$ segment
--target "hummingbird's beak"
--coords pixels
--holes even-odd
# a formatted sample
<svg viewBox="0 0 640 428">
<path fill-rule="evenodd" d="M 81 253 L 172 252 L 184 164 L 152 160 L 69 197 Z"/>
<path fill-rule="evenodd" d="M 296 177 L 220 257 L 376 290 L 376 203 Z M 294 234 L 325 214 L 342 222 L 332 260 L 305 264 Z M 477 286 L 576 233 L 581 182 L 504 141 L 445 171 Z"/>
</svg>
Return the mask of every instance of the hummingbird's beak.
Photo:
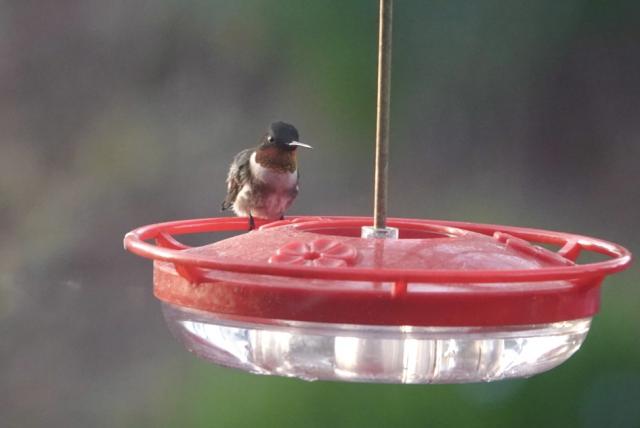
<svg viewBox="0 0 640 428">
<path fill-rule="evenodd" d="M 313 148 L 309 145 L 296 141 L 292 141 L 287 144 L 290 146 L 298 146 L 307 148 L 311 149 Z"/>
</svg>

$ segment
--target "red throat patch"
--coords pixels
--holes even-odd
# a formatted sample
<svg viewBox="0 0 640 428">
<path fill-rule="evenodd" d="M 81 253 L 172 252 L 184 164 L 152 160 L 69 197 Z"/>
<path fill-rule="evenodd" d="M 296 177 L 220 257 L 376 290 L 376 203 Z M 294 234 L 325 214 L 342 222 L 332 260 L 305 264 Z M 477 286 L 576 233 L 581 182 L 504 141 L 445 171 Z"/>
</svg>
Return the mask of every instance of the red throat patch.
<svg viewBox="0 0 640 428">
<path fill-rule="evenodd" d="M 265 148 L 260 148 L 256 151 L 256 155 L 255 159 L 257 163 L 266 168 L 281 172 L 295 172 L 297 168 L 297 164 L 296 151 L 287 151 L 272 147 Z"/>
</svg>

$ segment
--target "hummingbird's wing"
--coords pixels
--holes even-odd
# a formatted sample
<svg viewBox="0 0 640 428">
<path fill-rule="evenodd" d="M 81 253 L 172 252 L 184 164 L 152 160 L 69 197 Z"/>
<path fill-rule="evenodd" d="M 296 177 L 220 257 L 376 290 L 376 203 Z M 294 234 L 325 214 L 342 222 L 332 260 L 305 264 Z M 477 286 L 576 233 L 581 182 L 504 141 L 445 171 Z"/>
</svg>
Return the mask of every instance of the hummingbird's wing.
<svg viewBox="0 0 640 428">
<path fill-rule="evenodd" d="M 237 154 L 234 158 L 230 168 L 226 182 L 227 184 L 227 194 L 222 204 L 222 210 L 229 209 L 233 204 L 238 194 L 242 188 L 250 179 L 250 159 L 254 149 L 245 149 Z"/>
</svg>

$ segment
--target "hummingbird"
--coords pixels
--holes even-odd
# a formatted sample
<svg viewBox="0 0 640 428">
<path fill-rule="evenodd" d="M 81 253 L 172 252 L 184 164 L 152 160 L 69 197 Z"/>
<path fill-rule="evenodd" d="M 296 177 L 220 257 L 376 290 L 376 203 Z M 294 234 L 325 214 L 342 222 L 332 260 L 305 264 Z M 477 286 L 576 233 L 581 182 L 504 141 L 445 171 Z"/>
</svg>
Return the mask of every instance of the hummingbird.
<svg viewBox="0 0 640 428">
<path fill-rule="evenodd" d="M 223 211 L 231 208 L 237 216 L 249 218 L 249 231 L 255 228 L 255 217 L 273 220 L 283 219 L 285 211 L 290 207 L 298 193 L 299 174 L 297 166 L 296 149 L 300 147 L 311 148 L 311 146 L 299 142 L 299 133 L 293 125 L 282 122 L 276 122 L 271 124 L 256 148 L 245 149 L 236 154 L 232 161 L 226 181 L 227 185 L 227 194 L 222 204 Z"/>
</svg>

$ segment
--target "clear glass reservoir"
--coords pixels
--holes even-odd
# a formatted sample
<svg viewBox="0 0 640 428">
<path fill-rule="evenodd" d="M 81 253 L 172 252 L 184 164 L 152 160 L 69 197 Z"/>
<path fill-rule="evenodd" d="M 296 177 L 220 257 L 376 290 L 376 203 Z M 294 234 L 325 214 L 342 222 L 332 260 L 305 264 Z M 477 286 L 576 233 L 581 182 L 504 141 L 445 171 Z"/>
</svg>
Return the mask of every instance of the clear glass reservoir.
<svg viewBox="0 0 640 428">
<path fill-rule="evenodd" d="M 163 303 L 163 311 L 167 322 L 173 332 L 192 353 L 217 364 L 259 374 L 295 377 L 307 380 L 330 380 L 364 382 L 409 383 L 455 383 L 488 382 L 502 379 L 527 377 L 552 369 L 565 361 L 580 348 L 589 330 L 591 318 L 544 324 L 492 327 L 429 327 L 360 325 L 230 318 L 209 312 Z"/>
</svg>

